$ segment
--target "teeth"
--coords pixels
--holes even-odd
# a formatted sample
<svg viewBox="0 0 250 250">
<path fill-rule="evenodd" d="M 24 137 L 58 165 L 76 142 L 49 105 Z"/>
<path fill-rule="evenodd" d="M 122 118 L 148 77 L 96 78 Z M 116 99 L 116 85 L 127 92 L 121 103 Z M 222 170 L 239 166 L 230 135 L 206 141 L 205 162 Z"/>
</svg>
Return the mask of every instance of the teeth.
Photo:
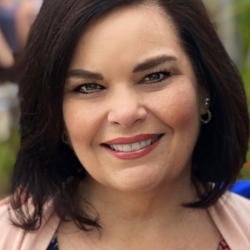
<svg viewBox="0 0 250 250">
<path fill-rule="evenodd" d="M 155 138 L 154 140 L 150 140 L 142 141 L 137 143 L 129 144 L 123 144 L 109 145 L 110 147 L 116 151 L 125 152 L 130 152 L 139 150 L 144 148 L 150 145 L 155 141 L 156 141 Z"/>
</svg>

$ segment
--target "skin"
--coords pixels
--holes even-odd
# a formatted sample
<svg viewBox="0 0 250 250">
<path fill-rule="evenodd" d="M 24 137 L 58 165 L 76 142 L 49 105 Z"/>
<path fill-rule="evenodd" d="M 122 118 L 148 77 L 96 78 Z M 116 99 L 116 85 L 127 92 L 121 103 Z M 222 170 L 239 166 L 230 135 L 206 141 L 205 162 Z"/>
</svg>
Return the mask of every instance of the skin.
<svg viewBox="0 0 250 250">
<path fill-rule="evenodd" d="M 219 235 L 213 223 L 205 210 L 184 209 L 180 204 L 196 199 L 196 194 L 190 180 L 191 156 L 199 134 L 200 122 L 199 118 L 204 109 L 202 101 L 204 97 L 199 90 L 192 66 L 182 47 L 170 17 L 163 13 L 160 8 L 154 5 L 140 5 L 119 9 L 93 24 L 81 38 L 74 53 L 65 87 L 63 110 L 65 125 L 70 143 L 72 148 L 89 175 L 79 189 L 80 194 L 91 202 L 100 216 L 103 229 L 101 239 L 94 233 L 81 232 L 71 223 L 62 223 L 58 232 L 59 244 L 62 249 L 80 249 L 85 246 L 89 249 L 139 249 L 170 249 L 198 249 L 205 242 L 211 242 L 206 249 L 216 249 L 219 239 Z M 118 159 L 108 153 L 100 144 L 108 140 L 123 136 L 130 136 L 147 133 L 164 133 L 159 145 L 148 154 L 138 159 L 130 160 Z M 133 69 L 139 64 L 158 56 L 167 56 L 168 60 L 157 66 L 134 74 Z M 72 75 L 73 70 L 86 70 L 103 75 L 101 80 Z M 90 89 L 92 93 L 86 95 L 86 83 L 96 83 Z"/>
</svg>

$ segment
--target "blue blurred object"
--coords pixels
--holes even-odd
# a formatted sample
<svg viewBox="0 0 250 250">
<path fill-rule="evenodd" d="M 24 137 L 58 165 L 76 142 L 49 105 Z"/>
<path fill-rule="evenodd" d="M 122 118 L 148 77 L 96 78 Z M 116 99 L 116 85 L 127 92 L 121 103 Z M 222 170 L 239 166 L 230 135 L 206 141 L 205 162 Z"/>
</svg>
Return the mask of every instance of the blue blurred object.
<svg viewBox="0 0 250 250">
<path fill-rule="evenodd" d="M 15 52 L 16 52 L 18 48 L 18 44 L 16 30 L 15 20 L 16 18 L 17 4 L 13 4 L 13 6 L 4 7 L 0 7 L 0 29 L 2 32 L 8 44 L 14 53 Z"/>
<path fill-rule="evenodd" d="M 231 191 L 238 194 L 250 199 L 250 180 L 240 180 L 236 182 L 230 189 L 230 191 Z"/>
</svg>

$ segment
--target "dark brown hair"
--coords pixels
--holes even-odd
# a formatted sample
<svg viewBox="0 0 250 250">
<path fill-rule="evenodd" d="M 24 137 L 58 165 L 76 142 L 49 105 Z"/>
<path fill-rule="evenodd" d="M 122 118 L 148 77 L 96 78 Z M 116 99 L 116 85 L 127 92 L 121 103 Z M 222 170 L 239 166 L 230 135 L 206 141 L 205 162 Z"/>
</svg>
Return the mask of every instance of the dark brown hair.
<svg viewBox="0 0 250 250">
<path fill-rule="evenodd" d="M 13 223 L 29 231 L 40 227 L 44 205 L 48 200 L 52 200 L 55 211 L 62 219 L 71 219 L 77 223 L 81 229 L 86 230 L 91 226 L 99 227 L 97 219 L 89 217 L 86 209 L 91 205 L 86 203 L 85 209 L 80 207 L 77 191 L 80 181 L 85 178 L 86 172 L 71 149 L 62 142 L 63 124 L 62 105 L 64 84 L 71 59 L 79 39 L 91 23 L 118 8 L 134 4 L 139 4 L 152 1 L 131 0 L 45 0 L 41 10 L 34 24 L 25 49 L 26 53 L 23 60 L 23 73 L 20 81 L 21 125 L 21 144 L 12 179 L 12 206 L 18 219 Z M 248 144 L 249 132 L 249 124 L 246 100 L 245 94 L 239 73 L 223 47 L 209 19 L 205 8 L 200 0 L 157 0 L 157 4 L 161 6 L 172 19 L 176 27 L 182 45 L 192 63 L 196 76 L 201 87 L 209 93 L 211 100 L 211 110 L 213 117 L 210 123 L 201 127 L 199 138 L 193 153 L 192 180 L 200 192 L 200 201 L 191 201 L 187 206 L 196 207 L 207 207 L 214 203 L 236 179 L 244 162 Z M 23 211 L 29 197 L 32 198 L 35 210 L 28 215 Z"/>
</svg>

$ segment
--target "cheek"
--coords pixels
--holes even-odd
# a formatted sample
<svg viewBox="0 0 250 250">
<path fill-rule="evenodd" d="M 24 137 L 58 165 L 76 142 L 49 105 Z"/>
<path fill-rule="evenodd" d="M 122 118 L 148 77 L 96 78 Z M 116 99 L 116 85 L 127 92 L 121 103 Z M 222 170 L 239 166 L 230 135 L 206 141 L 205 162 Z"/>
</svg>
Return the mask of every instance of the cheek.
<svg viewBox="0 0 250 250">
<path fill-rule="evenodd" d="M 193 122 L 198 120 L 198 106 L 195 97 L 187 96 L 179 96 L 179 99 L 176 99 L 172 101 L 169 107 L 169 112 L 167 111 L 169 115 L 168 118 L 174 126 L 182 128 L 182 127 L 186 127 L 187 125 L 191 123 L 192 124 Z"/>
<path fill-rule="evenodd" d="M 179 87 L 174 87 L 170 90 L 171 89 L 166 89 L 165 91 L 154 96 L 153 100 L 150 101 L 150 106 L 153 111 L 153 113 L 157 114 L 158 118 L 174 129 L 177 128 L 187 128 L 188 124 L 195 124 L 193 123 L 199 124 L 199 107 L 197 95 L 195 90 L 193 86 L 185 85 L 184 84 Z"/>
<path fill-rule="evenodd" d="M 85 105 L 80 102 L 76 101 L 76 102 L 72 101 L 71 103 L 70 101 L 65 103 L 63 108 L 64 120 L 68 135 L 73 146 L 78 144 L 79 142 L 83 146 L 82 141 L 85 145 L 91 143 L 91 139 L 93 139 L 97 132 L 100 122 L 100 110 L 97 110 Z"/>
</svg>

